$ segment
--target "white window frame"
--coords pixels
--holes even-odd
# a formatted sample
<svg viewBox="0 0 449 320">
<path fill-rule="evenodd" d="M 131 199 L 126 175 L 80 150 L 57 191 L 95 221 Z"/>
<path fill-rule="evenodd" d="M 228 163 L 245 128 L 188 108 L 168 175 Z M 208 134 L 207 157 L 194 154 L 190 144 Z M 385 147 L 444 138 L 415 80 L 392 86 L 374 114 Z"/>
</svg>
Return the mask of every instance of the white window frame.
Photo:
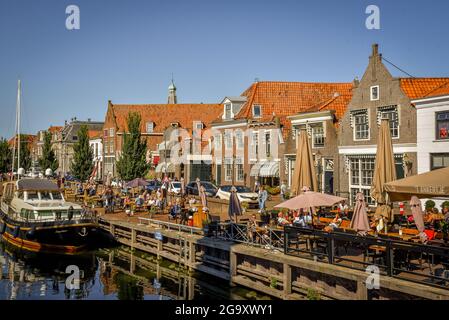
<svg viewBox="0 0 449 320">
<path fill-rule="evenodd" d="M 243 182 L 244 180 L 244 166 L 243 159 L 241 158 L 236 158 L 235 165 L 235 180 L 239 182 Z"/>
<path fill-rule="evenodd" d="M 221 152 L 222 144 L 222 134 L 220 133 L 221 134 L 216 134 L 214 137 L 215 144 L 215 148 L 216 150 L 220 150 Z"/>
<path fill-rule="evenodd" d="M 228 150 L 232 150 L 233 148 L 233 137 L 232 132 L 228 131 L 224 133 L 225 137 L 225 149 Z"/>
<path fill-rule="evenodd" d="M 145 130 L 146 128 L 146 133 L 153 133 L 154 131 L 154 122 L 150 121 L 151 122 L 147 122 L 146 125 Z M 151 125 L 151 130 L 149 130 L 150 128 Z"/>
<path fill-rule="evenodd" d="M 224 180 L 227 181 L 232 181 L 232 159 L 225 158 L 224 165 Z"/>
<path fill-rule="evenodd" d="M 244 138 L 243 131 L 241 130 L 236 130 L 235 132 L 236 148 L 240 150 L 243 150 L 244 148 Z"/>
<path fill-rule="evenodd" d="M 315 149 L 323 148 L 325 147 L 326 139 L 325 131 L 325 127 L 324 123 L 320 122 L 321 123 L 315 123 L 310 125 L 308 124 L 311 128 L 312 135 L 311 136 L 312 144 L 312 148 L 317 148 Z M 318 126 L 319 127 L 322 129 L 322 134 L 323 144 L 317 146 L 315 143 L 315 130 Z"/>
<path fill-rule="evenodd" d="M 109 137 L 114 137 L 114 128 L 110 128 L 109 131 Z"/>
<path fill-rule="evenodd" d="M 254 118 L 261 118 L 262 116 L 262 106 L 258 104 L 256 104 L 252 106 L 252 113 Z M 259 115 L 256 115 L 255 112 L 255 107 L 258 107 L 259 109 Z"/>
<path fill-rule="evenodd" d="M 382 111 L 382 108 L 378 108 L 378 110 L 377 110 L 380 114 L 380 119 L 384 118 L 383 117 L 383 114 L 389 112 L 394 109 L 396 113 L 397 119 L 397 136 L 393 136 L 392 132 L 391 131 L 391 126 L 390 128 L 390 132 L 392 139 L 399 139 L 400 137 L 400 126 L 399 111 L 399 107 L 397 106 L 391 106 L 391 107 L 383 109 Z"/>
<path fill-rule="evenodd" d="M 252 131 L 252 135 L 253 151 L 255 157 L 258 158 L 259 154 L 259 131 Z"/>
<path fill-rule="evenodd" d="M 233 116 L 232 103 L 225 103 L 224 106 L 224 119 L 233 119 Z M 228 106 L 229 108 L 229 113 L 228 115 L 227 108 Z"/>
<path fill-rule="evenodd" d="M 272 137 L 271 136 L 271 130 L 265 130 L 264 134 L 264 138 L 265 152 L 264 152 L 266 157 L 270 157 L 272 155 L 271 144 Z M 268 142 L 267 140 L 267 134 L 269 138 Z"/>
<path fill-rule="evenodd" d="M 198 130 L 202 130 L 204 127 L 203 123 L 200 121 L 194 121 L 194 129 Z"/>
<path fill-rule="evenodd" d="M 359 138 L 361 139 L 356 138 L 356 122 L 355 117 L 361 114 L 362 114 L 362 112 L 356 113 L 352 115 L 353 119 L 353 141 L 369 141 L 370 139 L 370 134 L 371 130 L 370 125 L 370 114 L 369 109 L 365 109 L 364 113 L 365 112 L 366 113 L 368 128 L 368 133 L 367 138 Z"/>
<path fill-rule="evenodd" d="M 370 89 L 370 100 L 373 101 L 378 101 L 380 98 L 380 89 L 379 85 L 374 85 L 376 86 L 371 86 Z M 373 95 L 373 89 L 374 89 L 377 88 L 377 98 L 374 98 Z"/>
<path fill-rule="evenodd" d="M 353 201 L 351 191 L 352 189 L 356 189 L 360 192 L 363 192 L 363 190 L 368 190 L 368 193 L 371 189 L 371 185 L 374 178 L 375 162 L 375 155 L 371 156 L 373 157 L 353 157 L 349 159 L 349 164 L 350 162 L 349 168 L 350 168 L 348 176 L 349 178 L 349 188 L 350 196 L 349 196 L 351 204 L 353 204 Z M 373 177 L 371 177 L 371 184 L 367 185 L 362 184 L 363 179 L 362 170 L 362 161 L 365 160 L 372 160 L 373 162 Z M 358 162 L 358 175 L 359 177 L 358 184 L 353 184 L 352 179 L 353 176 L 352 163 L 354 160 Z M 369 201 L 365 201 L 370 205 L 375 205 L 375 200 L 369 197 Z"/>
</svg>

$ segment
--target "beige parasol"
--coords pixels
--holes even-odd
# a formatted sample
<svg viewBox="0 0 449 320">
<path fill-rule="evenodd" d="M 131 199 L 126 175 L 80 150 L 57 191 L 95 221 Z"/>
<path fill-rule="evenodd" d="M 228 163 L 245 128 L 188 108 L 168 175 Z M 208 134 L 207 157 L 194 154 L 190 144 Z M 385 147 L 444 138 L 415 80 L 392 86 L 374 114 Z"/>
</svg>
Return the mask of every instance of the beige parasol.
<svg viewBox="0 0 449 320">
<path fill-rule="evenodd" d="M 315 173 L 315 169 L 311 147 L 308 135 L 306 130 L 302 129 L 298 137 L 299 143 L 297 150 L 295 166 L 293 175 L 292 186 L 291 190 L 293 195 L 297 195 L 301 193 L 301 189 L 305 186 L 309 187 L 313 191 L 318 191 L 317 177 Z"/>
<path fill-rule="evenodd" d="M 385 185 L 385 189 L 392 201 L 408 201 L 413 194 L 419 198 L 445 197 L 449 194 L 449 167 L 439 169 L 390 182 Z"/>
<path fill-rule="evenodd" d="M 379 130 L 375 167 L 371 191 L 371 196 L 375 199 L 379 206 L 376 212 L 378 214 L 387 215 L 387 217 L 390 221 L 394 220 L 391 214 L 391 208 L 387 205 L 390 201 L 387 193 L 384 188 L 384 185 L 389 182 L 396 180 L 396 172 L 390 128 L 388 119 L 382 119 Z"/>
</svg>

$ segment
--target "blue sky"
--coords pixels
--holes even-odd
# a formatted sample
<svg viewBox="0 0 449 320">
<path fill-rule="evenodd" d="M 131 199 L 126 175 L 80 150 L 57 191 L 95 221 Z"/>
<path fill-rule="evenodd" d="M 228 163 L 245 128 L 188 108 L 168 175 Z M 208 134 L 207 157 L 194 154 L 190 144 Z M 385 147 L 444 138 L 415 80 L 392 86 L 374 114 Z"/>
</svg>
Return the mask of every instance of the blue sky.
<svg viewBox="0 0 449 320">
<path fill-rule="evenodd" d="M 449 1 L 411 1 L 317 0 L 313 1 L 287 0 L 221 0 L 149 0 L 108 0 L 0 0 L 0 136 L 8 137 L 13 134 L 17 80 L 19 76 L 23 83 L 23 131 L 34 133 L 51 125 L 61 125 L 70 118 L 104 120 L 108 99 L 116 103 L 166 103 L 167 89 L 173 72 L 180 103 L 219 102 L 225 95 L 239 95 L 257 78 L 262 80 L 305 81 L 350 81 L 364 72 L 373 43 L 377 41 L 384 56 L 414 76 L 449 76 L 448 59 Z M 78 5 L 81 12 L 81 30 L 69 31 L 65 28 L 65 8 L 72 3 Z M 380 7 L 380 30 L 367 30 L 365 9 L 370 3 Z M 393 74 L 399 76 L 403 75 L 390 67 Z"/>
</svg>

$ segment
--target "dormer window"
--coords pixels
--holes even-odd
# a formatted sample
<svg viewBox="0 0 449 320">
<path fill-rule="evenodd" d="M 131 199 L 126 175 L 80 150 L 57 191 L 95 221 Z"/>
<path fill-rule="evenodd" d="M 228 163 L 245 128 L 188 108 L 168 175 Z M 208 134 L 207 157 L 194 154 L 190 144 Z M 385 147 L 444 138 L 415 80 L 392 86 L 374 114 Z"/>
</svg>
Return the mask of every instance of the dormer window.
<svg viewBox="0 0 449 320">
<path fill-rule="evenodd" d="M 379 86 L 377 85 L 375 86 L 371 86 L 370 89 L 370 99 L 371 101 L 375 101 L 379 100 Z"/>
<path fill-rule="evenodd" d="M 232 104 L 228 103 L 224 105 L 225 109 L 225 119 L 231 119 L 232 117 Z"/>
<path fill-rule="evenodd" d="M 193 124 L 195 129 L 200 130 L 204 129 L 202 128 L 204 127 L 202 122 L 194 122 Z"/>
<path fill-rule="evenodd" d="M 147 122 L 146 125 L 146 133 L 153 133 L 154 127 L 154 122 Z"/>
<path fill-rule="evenodd" d="M 253 105 L 253 116 L 254 118 L 258 118 L 261 117 L 261 106 L 259 105 Z"/>
</svg>

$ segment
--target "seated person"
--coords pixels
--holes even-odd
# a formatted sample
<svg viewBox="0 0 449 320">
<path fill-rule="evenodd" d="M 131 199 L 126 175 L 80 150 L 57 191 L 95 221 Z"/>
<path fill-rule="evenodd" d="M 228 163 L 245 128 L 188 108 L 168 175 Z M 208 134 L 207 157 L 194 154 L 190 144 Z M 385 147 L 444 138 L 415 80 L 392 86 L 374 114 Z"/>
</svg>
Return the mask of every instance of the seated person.
<svg viewBox="0 0 449 320">
<path fill-rule="evenodd" d="M 339 228 L 342 222 L 342 219 L 339 213 L 337 213 L 331 223 L 329 223 L 329 225 L 324 228 L 324 231 L 330 232 L 337 228 Z"/>
<path fill-rule="evenodd" d="M 293 222 L 293 225 L 304 228 L 309 228 L 312 223 L 312 218 L 309 213 L 304 213 L 303 209 L 302 211 L 301 209 L 299 214 L 296 214 L 295 218 Z"/>
<path fill-rule="evenodd" d="M 148 203 L 147 201 L 149 207 L 151 207 L 155 205 L 156 205 L 156 201 L 154 197 L 152 196 L 151 196 L 148 201 Z"/>
<path fill-rule="evenodd" d="M 448 222 L 449 220 L 449 205 L 445 205 L 443 208 L 442 213 L 444 216 L 445 221 Z"/>
<path fill-rule="evenodd" d="M 96 194 L 96 190 L 95 186 L 91 186 L 88 191 L 88 195 L 91 197 L 95 195 Z"/>
<path fill-rule="evenodd" d="M 84 191 L 83 186 L 80 182 L 77 187 L 77 194 L 80 195 L 84 193 Z"/>
<path fill-rule="evenodd" d="M 140 195 L 135 199 L 135 203 L 137 207 L 142 207 L 144 203 L 144 199 L 142 195 Z"/>
<path fill-rule="evenodd" d="M 285 218 L 283 213 L 281 212 L 279 212 L 278 215 L 277 224 L 280 226 L 290 225 L 290 222 Z"/>
<path fill-rule="evenodd" d="M 125 209 L 129 209 L 131 205 L 131 200 L 129 195 L 127 195 L 124 200 L 123 203 L 123 208 Z"/>
</svg>

